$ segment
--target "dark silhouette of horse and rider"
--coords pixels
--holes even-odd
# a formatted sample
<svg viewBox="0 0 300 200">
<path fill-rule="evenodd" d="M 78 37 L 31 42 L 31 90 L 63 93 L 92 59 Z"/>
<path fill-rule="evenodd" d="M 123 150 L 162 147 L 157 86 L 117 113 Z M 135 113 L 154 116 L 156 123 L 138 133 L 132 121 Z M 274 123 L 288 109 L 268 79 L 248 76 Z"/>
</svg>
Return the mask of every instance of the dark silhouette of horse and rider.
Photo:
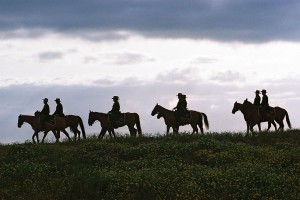
<svg viewBox="0 0 300 200">
<path fill-rule="evenodd" d="M 263 122 L 268 122 L 268 130 L 270 129 L 272 124 L 274 127 L 276 131 L 277 129 L 276 121 L 279 125 L 279 130 L 283 130 L 284 128 L 284 118 L 286 118 L 286 121 L 289 128 L 291 128 L 291 125 L 288 113 L 285 109 L 282 108 L 277 106 L 272 108 L 269 104 L 269 100 L 267 95 L 267 91 L 264 89 L 260 91 L 256 89 L 255 94 L 254 103 L 250 103 L 247 98 L 242 104 L 237 102 L 235 102 L 233 107 L 232 112 L 234 115 L 237 111 L 241 111 L 244 116 L 244 118 L 246 122 L 247 128 L 247 133 L 249 133 L 249 131 L 253 132 L 253 128 L 256 124 L 258 127 L 259 131 L 261 131 L 261 125 L 259 125 Z M 262 94 L 262 99 L 260 95 L 260 94 Z"/>
<path fill-rule="evenodd" d="M 190 124 L 193 130 L 192 134 L 197 133 L 198 133 L 198 128 L 199 126 L 200 130 L 202 134 L 204 132 L 203 127 L 203 121 L 205 126 L 208 130 L 209 126 L 209 123 L 206 114 L 198 111 L 190 110 L 187 107 L 186 95 L 182 94 L 183 93 L 178 93 L 177 95 L 178 99 L 178 103 L 177 104 L 173 109 L 174 110 L 169 110 L 163 107 L 158 104 L 154 107 L 151 113 L 152 117 L 153 116 L 157 115 L 157 119 L 158 118 L 162 117 L 164 119 L 167 129 L 167 134 L 168 134 L 171 127 L 172 127 L 174 133 L 178 133 L 179 131 L 179 127 L 182 126 Z"/>
<path fill-rule="evenodd" d="M 140 118 L 138 114 L 136 113 L 132 113 L 128 112 L 122 113 L 120 110 L 119 96 L 114 96 L 112 97 L 113 101 L 113 105 L 111 110 L 107 113 L 96 112 L 90 111 L 88 119 L 88 123 L 91 127 L 95 121 L 99 121 L 101 126 L 100 135 L 99 133 L 98 139 L 102 139 L 106 132 L 108 132 L 110 136 L 115 138 L 115 134 L 114 129 L 116 129 L 120 127 L 127 126 L 129 130 L 131 136 L 136 136 L 137 134 L 141 137 L 142 133 L 140 122 Z"/>
<path fill-rule="evenodd" d="M 85 129 L 81 117 L 76 115 L 65 115 L 63 111 L 63 106 L 60 99 L 56 97 L 55 101 L 57 105 L 54 113 L 50 116 L 50 108 L 48 102 L 48 98 L 44 98 L 43 101 L 44 105 L 41 111 L 37 111 L 32 115 L 19 115 L 18 120 L 18 127 L 20 128 L 25 122 L 31 125 L 31 126 L 34 131 L 34 135 L 33 133 L 32 139 L 34 143 L 39 143 L 39 137 L 38 132 L 45 132 L 42 141 L 43 142 L 49 131 L 53 132 L 53 133 L 58 143 L 60 136 L 60 132 L 63 132 L 70 141 L 71 139 L 68 133 L 65 129 L 69 127 L 71 131 L 75 136 L 76 141 L 78 134 L 78 139 L 80 139 L 80 133 L 82 132 L 83 138 L 86 138 Z M 77 129 L 79 125 L 81 129 L 81 132 Z M 36 137 L 37 141 L 34 141 Z"/>
</svg>

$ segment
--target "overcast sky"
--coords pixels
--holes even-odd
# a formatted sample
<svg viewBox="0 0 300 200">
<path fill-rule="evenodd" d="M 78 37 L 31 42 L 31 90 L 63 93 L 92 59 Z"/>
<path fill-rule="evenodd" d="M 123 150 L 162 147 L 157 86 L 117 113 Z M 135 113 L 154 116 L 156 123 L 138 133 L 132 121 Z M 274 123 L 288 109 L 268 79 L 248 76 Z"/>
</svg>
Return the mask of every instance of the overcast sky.
<svg viewBox="0 0 300 200">
<path fill-rule="evenodd" d="M 100 131 L 99 123 L 88 127 L 87 120 L 89 111 L 108 112 L 111 108 L 113 95 L 120 96 L 121 112 L 136 112 L 140 115 L 143 132 L 150 134 L 164 134 L 166 129 L 162 119 L 157 119 L 149 114 L 157 103 L 171 110 L 177 104 L 177 92 L 186 93 L 189 109 L 206 113 L 209 119 L 211 132 L 238 131 L 245 131 L 246 125 L 240 112 L 233 115 L 231 111 L 235 101 L 241 102 L 247 98 L 253 102 L 255 89 L 267 89 L 270 105 L 283 107 L 288 111 L 293 128 L 299 128 L 300 109 L 299 105 L 300 61 L 300 2 L 295 0 L 284 1 L 274 0 L 191 0 L 187 1 L 171 0 L 115 0 L 103 1 L 91 0 L 81 1 L 77 0 L 27 1 L 16 0 L 10 1 L 0 0 L 0 109 L 0 143 L 22 142 L 30 140 L 33 132 L 27 123 L 21 129 L 17 128 L 18 114 L 32 114 L 43 107 L 42 99 L 48 97 L 51 113 L 55 110 L 54 98 L 61 98 L 66 114 L 75 114 L 81 116 L 84 121 L 87 134 L 92 135 Z M 116 130 L 124 135 L 128 129 L 123 128 Z M 191 131 L 190 126 L 184 126 L 180 130 Z"/>
</svg>

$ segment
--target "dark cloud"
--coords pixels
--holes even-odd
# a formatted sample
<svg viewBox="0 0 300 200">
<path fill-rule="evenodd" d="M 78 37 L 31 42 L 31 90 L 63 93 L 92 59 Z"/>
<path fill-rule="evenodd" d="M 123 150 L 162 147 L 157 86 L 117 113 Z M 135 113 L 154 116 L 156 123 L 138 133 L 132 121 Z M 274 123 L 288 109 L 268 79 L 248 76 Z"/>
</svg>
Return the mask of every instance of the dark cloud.
<svg viewBox="0 0 300 200">
<path fill-rule="evenodd" d="M 112 97 L 116 95 L 120 96 L 121 112 L 136 112 L 140 115 L 143 132 L 153 134 L 160 133 L 165 134 L 165 126 L 164 121 L 151 116 L 150 114 L 154 106 L 158 103 L 168 109 L 172 109 L 176 104 L 178 91 L 187 94 L 188 108 L 192 110 L 197 110 L 206 113 L 210 123 L 211 131 L 243 131 L 247 129 L 242 115 L 240 112 L 233 115 L 231 111 L 235 101 L 242 102 L 247 98 L 251 101 L 254 99 L 254 90 L 265 88 L 268 92 L 270 105 L 285 107 L 289 113 L 292 124 L 294 128 L 300 126 L 297 120 L 300 116 L 298 87 L 300 80 L 296 79 L 272 81 L 268 81 L 261 85 L 252 84 L 254 85 L 223 84 L 193 79 L 189 79 L 171 82 L 164 79 L 169 76 L 167 72 L 157 77 L 155 81 L 147 82 L 139 80 L 135 78 L 129 78 L 116 82 L 105 79 L 100 79 L 94 82 L 94 86 L 72 85 L 67 86 L 59 85 L 44 85 L 40 86 L 37 84 L 17 84 L 5 87 L 0 87 L 0 124 L 1 128 L 0 143 L 21 142 L 27 140 L 31 140 L 32 130 L 28 125 L 24 125 L 21 129 L 17 129 L 17 119 L 19 114 L 33 114 L 34 111 L 42 109 L 43 104 L 42 99 L 46 97 L 49 99 L 51 113 L 54 113 L 55 105 L 54 99 L 60 98 L 64 106 L 64 110 L 66 114 L 74 114 L 82 117 L 88 135 L 98 134 L 100 130 L 99 122 L 89 127 L 87 123 L 89 111 L 107 112 L 111 109 L 112 103 Z M 129 133 L 126 128 L 116 129 L 120 134 Z M 173 80 L 183 72 L 179 70 L 173 73 Z M 181 130 L 191 131 L 190 126 L 184 126 Z M 263 124 L 264 129 L 267 124 Z"/>
<path fill-rule="evenodd" d="M 71 34 L 95 40 L 104 39 L 120 39 L 128 37 L 128 32 L 134 32 L 149 37 L 187 38 L 204 39 L 209 39 L 223 41 L 233 41 L 256 42 L 278 40 L 299 41 L 300 37 L 300 27 L 299 23 L 300 13 L 300 2 L 296 0 L 284 1 L 278 0 L 270 1 L 250 0 L 252 1 L 229 0 L 200 0 L 185 1 L 161 0 L 144 1 L 130 0 L 119 0 L 101 1 L 89 0 L 85 1 L 75 0 L 64 0 L 40 1 L 30 0 L 24 1 L 18 0 L 16 1 L 6 1 L 1 4 L 0 11 L 0 26 L 1 31 L 0 38 L 11 37 L 7 32 L 13 33 L 17 36 L 26 35 L 30 37 L 40 35 L 44 30 Z M 31 30 L 28 32 L 24 31 L 19 32 L 15 30 Z"/>
</svg>

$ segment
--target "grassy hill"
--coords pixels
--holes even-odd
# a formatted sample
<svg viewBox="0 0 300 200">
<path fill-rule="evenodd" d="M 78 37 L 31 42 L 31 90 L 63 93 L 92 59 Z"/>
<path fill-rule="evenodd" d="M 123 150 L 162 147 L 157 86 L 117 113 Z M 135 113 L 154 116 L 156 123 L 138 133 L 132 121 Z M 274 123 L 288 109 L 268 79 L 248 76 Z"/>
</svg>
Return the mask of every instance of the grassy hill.
<svg viewBox="0 0 300 200">
<path fill-rule="evenodd" d="M 191 135 L 184 133 L 178 135 L 164 136 L 147 136 L 138 138 L 120 137 L 116 140 L 108 140 L 99 141 L 94 136 L 82 141 L 64 142 L 58 144 L 50 143 L 36 145 L 28 142 L 21 144 L 0 145 L 0 199 L 153 199 L 299 199 L 300 195 L 300 130 L 291 130 L 283 132 L 264 132 L 251 136 L 245 136 L 241 133 L 211 133 L 204 135 Z"/>
</svg>

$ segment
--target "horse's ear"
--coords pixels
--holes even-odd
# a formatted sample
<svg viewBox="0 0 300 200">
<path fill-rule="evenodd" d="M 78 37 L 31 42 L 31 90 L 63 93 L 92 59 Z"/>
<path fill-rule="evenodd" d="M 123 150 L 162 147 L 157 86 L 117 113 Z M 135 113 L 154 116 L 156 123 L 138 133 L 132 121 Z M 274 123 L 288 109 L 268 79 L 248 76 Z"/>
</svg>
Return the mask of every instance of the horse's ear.
<svg viewBox="0 0 300 200">
<path fill-rule="evenodd" d="M 155 104 L 158 105 L 158 104 L 159 103 Z"/>
<path fill-rule="evenodd" d="M 247 101 L 248 101 L 247 97 L 246 100 Z"/>
</svg>

